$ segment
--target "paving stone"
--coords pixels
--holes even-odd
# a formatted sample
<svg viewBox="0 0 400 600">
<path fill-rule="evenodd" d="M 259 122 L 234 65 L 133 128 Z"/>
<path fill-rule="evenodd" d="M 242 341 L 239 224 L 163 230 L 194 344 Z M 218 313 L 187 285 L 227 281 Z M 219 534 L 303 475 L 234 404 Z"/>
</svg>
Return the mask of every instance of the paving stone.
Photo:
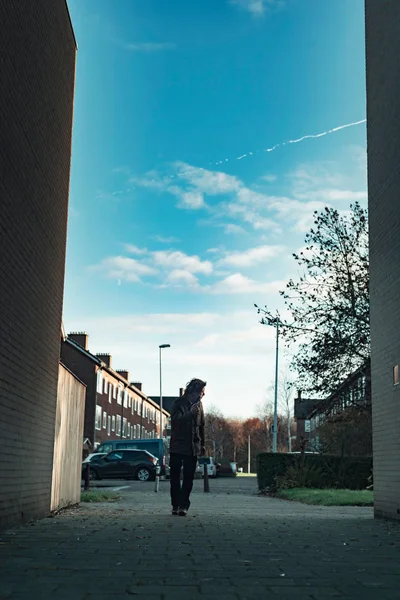
<svg viewBox="0 0 400 600">
<path fill-rule="evenodd" d="M 276 600 L 353 600 L 359 597 L 365 600 L 398 600 L 400 585 L 400 526 L 374 520 L 371 509 L 314 507 L 257 496 L 255 478 L 211 481 L 211 494 L 202 494 L 202 481 L 195 482 L 192 507 L 187 518 L 173 518 L 170 514 L 167 482 L 162 482 L 159 494 L 154 494 L 152 485 L 131 483 L 116 504 L 87 505 L 65 511 L 53 519 L 48 519 L 0 534 L 0 600 L 114 600 L 133 598 L 151 600 Z"/>
</svg>

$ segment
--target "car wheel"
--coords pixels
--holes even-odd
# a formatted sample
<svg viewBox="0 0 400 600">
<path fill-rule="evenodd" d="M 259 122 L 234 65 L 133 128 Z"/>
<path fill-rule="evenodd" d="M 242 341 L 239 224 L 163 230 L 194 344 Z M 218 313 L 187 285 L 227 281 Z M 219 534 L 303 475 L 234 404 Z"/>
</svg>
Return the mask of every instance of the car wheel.
<svg viewBox="0 0 400 600">
<path fill-rule="evenodd" d="M 90 468 L 90 480 L 96 481 L 100 479 L 99 475 L 96 469 Z"/>
<path fill-rule="evenodd" d="M 145 467 L 142 467 L 138 469 L 136 473 L 136 478 L 140 481 L 149 481 L 151 477 L 151 473 L 149 469 Z"/>
</svg>

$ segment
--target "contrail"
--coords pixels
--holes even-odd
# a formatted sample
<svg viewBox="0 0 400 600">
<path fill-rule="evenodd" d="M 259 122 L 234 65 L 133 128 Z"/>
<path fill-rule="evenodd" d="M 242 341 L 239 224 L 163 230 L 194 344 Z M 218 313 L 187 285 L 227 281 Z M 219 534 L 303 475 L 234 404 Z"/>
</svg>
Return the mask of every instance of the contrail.
<svg viewBox="0 0 400 600">
<path fill-rule="evenodd" d="M 337 132 L 348 128 L 357 126 L 366 123 L 366 118 L 361 120 L 345 124 L 344 124 L 316 134 L 308 134 L 296 139 L 288 140 L 277 144 L 271 147 L 260 150 L 252 151 L 230 159 L 228 158 L 214 162 L 213 160 L 207 164 L 214 166 L 221 165 L 230 161 L 240 161 L 246 158 L 262 152 L 270 153 L 282 147 L 292 144 L 297 144 L 309 139 L 317 139 Z M 185 176 L 196 170 L 206 170 L 202 167 L 194 168 L 191 170 L 174 174 L 169 176 L 171 179 Z M 156 181 L 155 179 L 150 181 Z"/>
</svg>

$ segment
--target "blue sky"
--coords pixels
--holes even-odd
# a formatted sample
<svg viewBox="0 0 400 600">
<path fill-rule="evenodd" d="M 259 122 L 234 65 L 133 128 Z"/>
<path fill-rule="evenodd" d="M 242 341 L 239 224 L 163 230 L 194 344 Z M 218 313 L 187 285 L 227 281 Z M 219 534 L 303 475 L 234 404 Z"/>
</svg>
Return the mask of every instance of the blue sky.
<svg viewBox="0 0 400 600">
<path fill-rule="evenodd" d="M 208 379 L 207 405 L 215 405 L 228 415 L 251 416 L 266 399 L 274 368 L 273 332 L 257 324 L 254 302 L 280 308 L 279 290 L 296 270 L 290 253 L 302 246 L 314 210 L 329 204 L 345 211 L 354 199 L 366 203 L 365 123 L 344 128 L 317 138 L 274 146 L 365 119 L 364 29 L 362 0 L 167 0 L 68 0 L 78 45 L 64 319 L 67 330 L 88 330 L 91 351 L 111 351 L 115 368 L 130 368 L 132 379 L 142 381 L 147 394 L 158 394 L 158 344 L 171 343 L 171 349 L 165 351 L 164 392 L 172 395 L 194 375 Z"/>
</svg>

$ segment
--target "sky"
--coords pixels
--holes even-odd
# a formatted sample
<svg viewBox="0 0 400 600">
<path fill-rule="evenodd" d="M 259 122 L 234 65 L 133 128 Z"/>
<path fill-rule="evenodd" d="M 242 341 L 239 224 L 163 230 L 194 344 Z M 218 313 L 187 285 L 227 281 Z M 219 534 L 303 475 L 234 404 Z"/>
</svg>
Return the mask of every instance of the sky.
<svg viewBox="0 0 400 600">
<path fill-rule="evenodd" d="M 112 353 L 114 369 L 129 369 L 132 381 L 142 381 L 145 394 L 159 395 L 159 344 L 172 345 L 163 351 L 163 395 L 175 395 L 193 376 L 207 380 L 205 408 L 216 407 L 227 416 L 250 417 L 270 398 L 275 366 L 274 330 L 259 324 L 254 304 L 284 310 L 279 292 L 298 271 L 291 254 L 304 245 L 304 236 L 312 224 L 313 212 L 329 205 L 344 211 L 356 200 L 366 205 L 366 163 L 364 29 L 363 0 L 110 0 L 68 0 L 78 45 L 64 311 L 64 324 L 67 331 L 88 331 L 90 351 Z M 292 350 L 282 348 L 280 356 L 283 371 Z"/>
</svg>

